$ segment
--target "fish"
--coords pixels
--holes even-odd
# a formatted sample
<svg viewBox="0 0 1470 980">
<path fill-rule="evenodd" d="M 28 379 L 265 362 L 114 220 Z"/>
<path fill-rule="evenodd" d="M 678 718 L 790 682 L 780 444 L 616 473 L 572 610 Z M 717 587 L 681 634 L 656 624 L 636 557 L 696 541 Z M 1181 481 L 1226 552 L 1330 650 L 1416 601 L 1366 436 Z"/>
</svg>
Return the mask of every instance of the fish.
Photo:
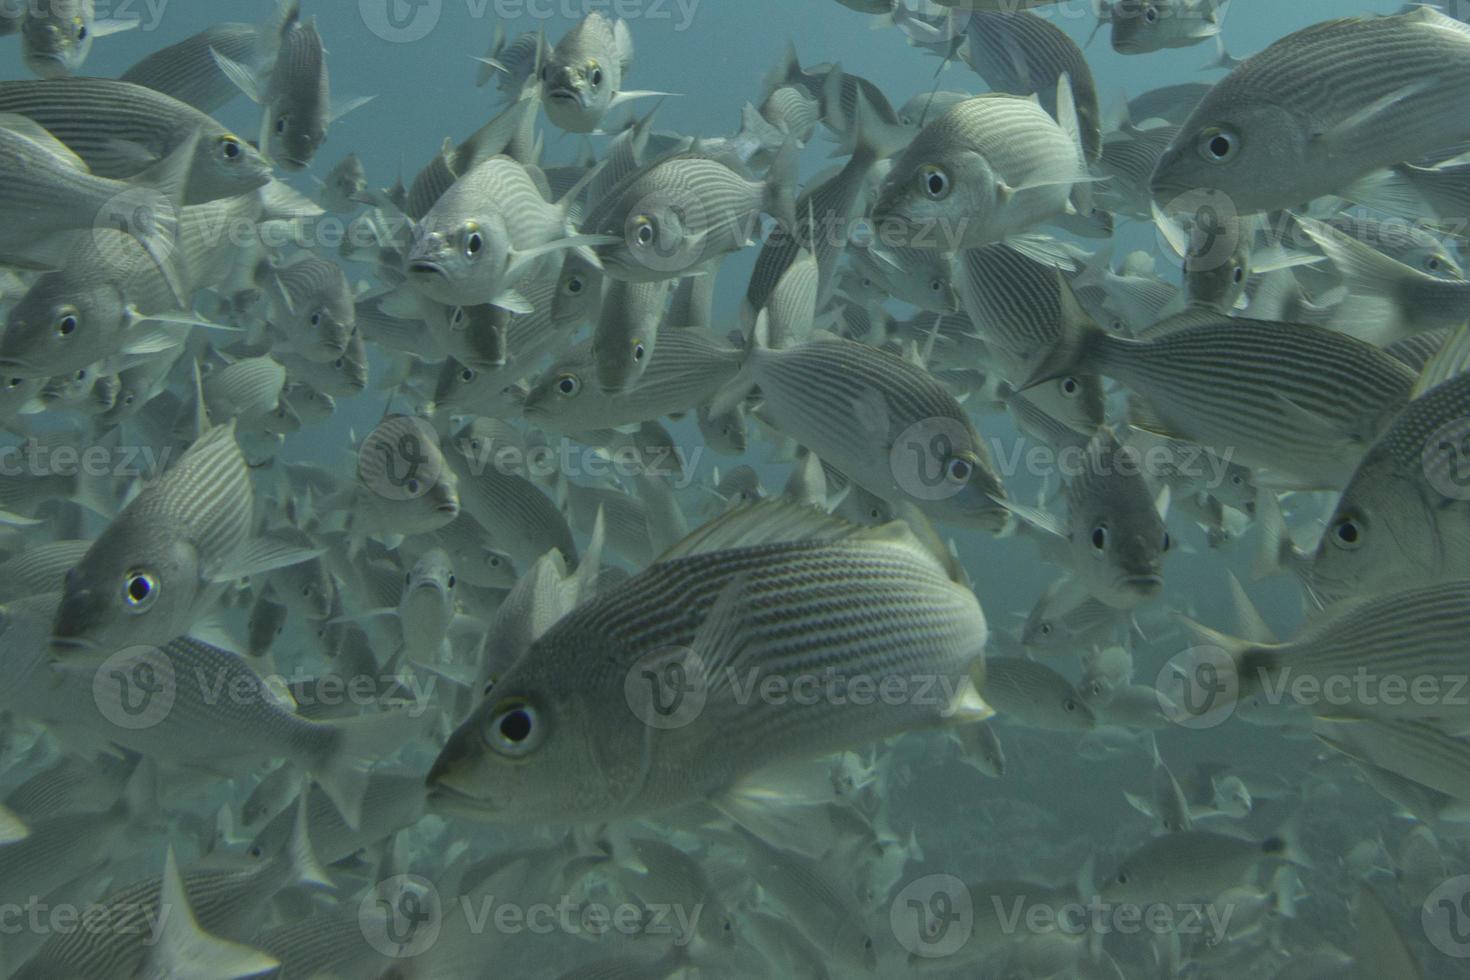
<svg viewBox="0 0 1470 980">
<path fill-rule="evenodd" d="M 358 210 L 368 189 L 368 177 L 358 154 L 352 153 L 339 162 L 328 174 L 323 182 L 321 193 L 323 205 L 330 211 L 348 215 Z"/>
<path fill-rule="evenodd" d="M 1105 427 L 1084 445 L 1076 438 L 1071 445 L 1079 464 L 1066 481 L 1067 522 L 1063 523 L 1046 511 L 1012 505 L 1027 527 L 1040 533 L 1043 553 L 1062 561 L 1088 595 L 1116 608 L 1127 609 L 1158 595 L 1163 587 L 1163 558 L 1172 545 L 1160 509 L 1146 482 L 1144 456 L 1137 449 L 1126 447 Z"/>
<path fill-rule="evenodd" d="M 1219 832 L 1195 829 L 1157 837 L 1133 851 L 1101 885 L 1100 894 L 1104 901 L 1141 906 L 1158 902 L 1181 903 L 1196 899 L 1211 899 L 1242 880 L 1250 870 L 1266 862 L 1276 860 L 1302 862 L 1296 847 L 1289 839 L 1275 836 L 1262 840 L 1246 839 Z"/>
<path fill-rule="evenodd" d="M 74 75 L 87 60 L 95 39 L 136 29 L 143 23 L 142 18 L 116 19 L 97 16 L 95 0 L 52 0 L 46 3 L 28 3 L 19 26 L 23 59 L 32 72 L 44 80 Z"/>
<path fill-rule="evenodd" d="M 554 205 L 547 202 L 524 166 L 507 157 L 492 157 L 457 179 L 415 226 L 415 243 L 404 260 L 411 284 L 427 298 L 451 306 L 497 305 L 522 314 L 532 310 L 515 286 L 526 277 L 545 278 L 551 274 L 546 263 L 566 248 L 580 249 L 600 238 L 577 236 L 567 215 L 576 195 L 570 194 Z M 600 264 L 588 257 L 594 267 Z"/>
<path fill-rule="evenodd" d="M 1091 728 L 1097 723 L 1092 710 L 1068 680 L 1052 668 L 1039 662 L 1013 657 L 991 657 L 986 662 L 986 697 L 1001 718 L 1014 723 L 1047 730 L 1081 732 Z"/>
<path fill-rule="evenodd" d="M 93 176 L 117 180 L 135 177 L 169 156 L 178 146 L 192 142 L 194 153 L 180 203 L 194 205 L 244 194 L 268 184 L 272 177 L 270 165 L 257 149 L 197 109 L 143 86 L 108 79 L 66 78 L 0 83 L 0 112 L 24 116 L 44 128 L 84 161 Z"/>
<path fill-rule="evenodd" d="M 235 22 L 217 23 L 176 43 L 158 48 L 136 62 L 120 75 L 120 80 L 145 87 L 176 99 L 205 113 L 212 113 L 226 105 L 240 94 L 240 88 L 219 68 L 214 52 L 242 65 L 252 65 L 270 55 L 268 40 L 280 37 L 275 13 L 265 27 Z"/>
<path fill-rule="evenodd" d="M 580 606 L 541 636 L 449 739 L 428 775 L 431 806 L 500 823 L 647 813 L 728 791 L 741 777 L 784 759 L 818 756 L 916 725 L 937 725 L 950 712 L 979 721 L 987 714 L 969 673 L 985 643 L 985 620 L 972 591 L 955 583 L 903 524 L 862 530 L 798 505 L 772 501 L 737 510 L 698 530 L 651 567 Z M 729 679 L 754 668 L 756 678 L 794 678 L 819 663 L 843 676 L 897 677 L 914 670 L 946 682 L 961 695 L 855 712 L 833 705 L 816 712 L 762 704 L 758 710 L 802 737 L 776 741 L 758 736 Z M 656 728 L 625 709 L 627 698 L 652 710 L 646 679 L 667 675 L 697 680 L 704 696 L 668 728 Z M 590 672 L 589 644 L 601 647 L 611 659 Z M 835 600 L 848 608 L 850 627 L 832 618 Z M 900 658 L 879 652 L 902 635 Z M 831 643 L 840 643 L 840 658 L 820 652 Z M 920 621 L 928 624 L 924 641 L 911 631 Z M 682 596 L 671 608 L 663 597 L 670 589 Z M 677 713 L 684 701 L 656 703 Z"/>
<path fill-rule="evenodd" d="M 160 645 L 184 633 L 212 610 L 228 583 L 247 575 L 294 563 L 312 556 L 253 533 L 253 490 L 232 421 L 204 432 L 175 463 L 117 514 L 67 576 L 52 628 L 51 651 L 59 660 L 94 660 L 130 646 Z"/>
<path fill-rule="evenodd" d="M 1412 585 L 1427 585 L 1460 579 L 1465 568 L 1461 544 L 1470 533 L 1463 488 L 1465 399 L 1470 391 L 1470 378 L 1462 375 L 1433 386 L 1408 403 L 1366 453 L 1345 486 L 1314 549 L 1287 564 L 1322 601 L 1370 595 Z M 1294 555 L 1294 547 L 1274 520 L 1275 559 Z"/>
<path fill-rule="evenodd" d="M 1287 208 L 1338 191 L 1375 170 L 1424 157 L 1468 135 L 1449 94 L 1461 77 L 1470 79 L 1470 27 L 1428 7 L 1417 7 L 1406 14 L 1331 19 L 1285 36 L 1231 71 L 1195 108 L 1156 167 L 1150 184 L 1154 198 L 1166 212 L 1203 202 L 1208 192 L 1222 193 L 1236 212 L 1243 215 Z M 1393 74 L 1377 70 L 1382 64 L 1394 64 Z M 1337 56 L 1344 48 L 1353 51 L 1353 57 Z"/>
<path fill-rule="evenodd" d="M 1139 55 L 1167 49 L 1189 47 L 1218 36 L 1221 30 L 1229 0 L 1112 0 L 1099 6 L 1100 20 L 1111 27 L 1110 39 L 1113 50 L 1124 55 Z"/>
<path fill-rule="evenodd" d="M 799 144 L 789 139 L 778 153 L 764 179 L 754 181 L 722 160 L 702 154 L 697 144 L 672 152 L 627 175 L 588 208 L 581 225 L 582 232 L 606 241 L 595 249 L 602 268 L 609 277 L 635 282 L 649 282 L 682 277 L 720 256 L 742 249 L 757 237 L 760 214 L 770 214 L 784 229 L 796 228 L 795 191 Z"/>
<path fill-rule="evenodd" d="M 606 392 L 616 393 L 637 384 L 651 362 L 672 285 L 671 280 L 661 280 L 650 283 L 630 283 L 614 279 L 609 282 L 603 300 L 602 313 L 592 339 L 592 351 L 596 361 L 597 381 Z"/>
<path fill-rule="evenodd" d="M 350 337 L 356 325 L 356 310 L 353 291 L 341 266 L 331 259 L 307 253 L 298 259 L 277 267 L 266 266 L 259 270 L 259 281 L 272 292 L 273 300 L 272 326 L 282 339 L 281 349 L 314 363 L 326 363 L 334 361 L 346 352 Z"/>
<path fill-rule="evenodd" d="M 597 130 L 608 112 L 635 99 L 665 95 L 670 93 L 624 90 L 623 79 L 631 68 L 634 54 L 632 37 L 625 20 L 611 20 L 594 10 L 575 25 L 547 55 L 540 68 L 540 80 L 548 119 L 559 128 L 572 133 L 589 133 Z"/>
<path fill-rule="evenodd" d="M 1059 119 L 1053 119 L 1035 100 L 1000 94 L 983 95 L 961 103 L 925 126 L 896 160 L 882 186 L 872 219 L 881 239 L 914 247 L 954 250 L 998 242 L 1068 213 L 1074 189 L 1090 182 L 1069 86 L 1065 77 L 1058 81 Z"/>
<path fill-rule="evenodd" d="M 308 168 L 326 139 L 329 124 L 372 99 L 361 98 L 333 106 L 324 45 L 313 18 L 302 20 L 299 0 L 282 0 L 279 33 L 274 59 L 267 77 L 216 49 L 209 50 L 219 68 L 248 97 L 263 108 L 259 144 L 277 165 L 292 172 Z"/>
<path fill-rule="evenodd" d="M 1139 342 L 1108 334 L 1083 317 L 1063 329 L 1063 340 L 1042 358 L 1021 390 L 1033 382 L 1074 373 L 1083 367 L 1127 384 L 1159 420 L 1144 427 L 1185 437 L 1230 462 L 1269 472 L 1276 482 L 1308 488 L 1345 486 L 1354 466 L 1407 402 L 1415 378 L 1407 367 L 1379 349 L 1356 339 L 1317 326 L 1209 316 Z"/>
</svg>

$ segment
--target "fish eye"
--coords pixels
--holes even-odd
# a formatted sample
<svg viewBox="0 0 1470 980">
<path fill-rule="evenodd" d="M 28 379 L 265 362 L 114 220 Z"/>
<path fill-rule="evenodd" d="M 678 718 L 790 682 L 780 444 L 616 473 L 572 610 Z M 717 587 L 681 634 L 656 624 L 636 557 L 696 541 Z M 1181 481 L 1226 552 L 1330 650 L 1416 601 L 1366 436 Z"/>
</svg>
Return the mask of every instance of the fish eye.
<svg viewBox="0 0 1470 980">
<path fill-rule="evenodd" d="M 1039 631 L 1043 636 L 1049 636 L 1053 629 L 1052 625 L 1048 623 L 1045 623 L 1040 626 Z"/>
<path fill-rule="evenodd" d="M 1431 256 L 1425 261 L 1426 268 L 1430 271 L 1438 271 L 1441 267 L 1441 262 L 1436 256 Z"/>
<path fill-rule="evenodd" d="M 647 215 L 640 215 L 634 219 L 634 239 L 637 244 L 645 247 L 650 246 L 656 241 L 657 231 L 653 219 Z"/>
<path fill-rule="evenodd" d="M 478 232 L 471 232 L 467 238 L 465 244 L 465 253 L 467 257 L 472 257 L 479 253 L 483 247 L 483 236 Z"/>
<path fill-rule="evenodd" d="M 567 293 L 573 295 L 579 294 L 584 289 L 584 282 L 580 276 L 572 276 L 566 283 L 564 288 Z"/>
<path fill-rule="evenodd" d="M 646 352 L 644 344 L 640 342 L 634 343 L 633 352 L 633 357 L 635 361 L 640 362 L 644 359 Z"/>
<path fill-rule="evenodd" d="M 283 134 L 286 132 L 288 125 L 288 121 L 287 116 L 283 115 L 277 118 L 275 125 L 275 130 L 277 134 Z"/>
<path fill-rule="evenodd" d="M 258 859 L 263 856 L 263 848 L 259 845 L 252 845 L 248 851 L 249 858 Z"/>
<path fill-rule="evenodd" d="M 473 381 L 476 375 L 475 371 L 473 369 L 466 367 L 461 371 L 460 376 L 462 380 L 467 383 Z"/>
<path fill-rule="evenodd" d="M 514 757 L 524 756 L 534 750 L 540 743 L 542 735 L 538 714 L 533 706 L 522 700 L 510 700 L 502 703 L 492 715 L 484 735 L 486 741 L 490 748 L 501 754 Z"/>
<path fill-rule="evenodd" d="M 930 199 L 938 201 L 948 196 L 950 189 L 950 177 L 944 169 L 936 165 L 931 164 L 920 167 L 919 174 L 921 188 Z"/>
<path fill-rule="evenodd" d="M 590 80 L 593 87 L 598 89 L 601 85 L 603 80 L 603 73 L 600 67 L 593 65 L 590 75 Z"/>
<path fill-rule="evenodd" d="M 322 324 L 323 317 L 321 312 L 317 311 L 312 313 L 310 317 L 310 325 L 313 327 L 318 327 Z"/>
<path fill-rule="evenodd" d="M 1068 696 L 1062 703 L 1065 711 L 1072 713 L 1076 712 L 1078 708 L 1077 702 Z"/>
<path fill-rule="evenodd" d="M 334 367 L 340 369 L 344 367 L 345 363 L 345 359 L 338 357 L 334 362 Z"/>
<path fill-rule="evenodd" d="M 950 461 L 947 468 L 947 476 L 954 483 L 967 483 L 974 472 L 974 464 L 966 459 L 957 457 Z"/>
<path fill-rule="evenodd" d="M 1143 15 L 1145 21 L 1151 24 L 1157 22 L 1159 15 L 1157 9 L 1151 6 L 1145 8 Z"/>
<path fill-rule="evenodd" d="M 10 378 L 7 383 L 7 388 L 14 389 L 20 387 L 24 380 L 20 378 Z"/>
<path fill-rule="evenodd" d="M 405 575 L 405 584 L 412 584 L 412 573 L 408 571 Z"/>
<path fill-rule="evenodd" d="M 405 487 L 410 495 L 417 495 L 420 491 L 421 485 L 417 479 L 409 479 L 406 484 Z"/>
<path fill-rule="evenodd" d="M 1172 544 L 1172 540 L 1168 532 L 1166 531 L 1163 536 L 1162 546 L 1162 550 L 1166 552 L 1170 550 Z"/>
<path fill-rule="evenodd" d="M 1119 872 L 1114 879 L 1117 884 L 1122 885 L 1127 885 L 1130 879 L 1128 874 L 1125 872 Z"/>
<path fill-rule="evenodd" d="M 1238 146 L 1238 139 L 1233 133 L 1222 129 L 1215 128 L 1206 130 L 1201 136 L 1199 145 L 1202 156 L 1209 162 L 1223 162 L 1232 157 Z"/>
<path fill-rule="evenodd" d="M 84 41 L 89 35 L 89 31 L 85 23 L 81 17 L 74 17 L 73 21 L 75 29 L 75 36 L 78 41 Z"/>
<path fill-rule="evenodd" d="M 581 381 L 574 375 L 568 374 L 564 374 L 559 376 L 556 386 L 557 390 L 562 394 L 569 397 L 573 397 L 579 393 L 581 388 Z"/>
<path fill-rule="evenodd" d="M 455 587 L 457 581 L 455 575 L 450 575 L 447 580 L 447 587 L 451 589 Z"/>
<path fill-rule="evenodd" d="M 57 321 L 56 328 L 58 334 L 64 337 L 69 336 L 75 332 L 79 325 L 78 317 L 73 313 L 69 313 L 64 315 Z"/>
<path fill-rule="evenodd" d="M 540 71 L 540 78 L 544 83 L 549 77 L 549 66 L 543 65 Z"/>
<path fill-rule="evenodd" d="M 937 293 L 942 292 L 945 284 L 943 280 L 936 277 L 929 282 L 929 287 L 932 292 Z"/>
<path fill-rule="evenodd" d="M 221 140 L 221 153 L 226 160 L 234 160 L 240 158 L 242 151 L 239 141 L 232 137 L 223 137 Z"/>
<path fill-rule="evenodd" d="M 488 560 L 488 564 L 493 568 L 498 568 L 500 565 L 500 560 L 498 556 L 491 555 Z"/>
<path fill-rule="evenodd" d="M 1107 528 L 1105 524 L 1100 524 L 1093 529 L 1091 536 L 1091 543 L 1096 550 L 1101 551 L 1105 549 L 1107 541 Z"/>
<path fill-rule="evenodd" d="M 1332 540 L 1340 547 L 1347 550 L 1354 550 L 1362 544 L 1363 530 L 1358 520 L 1350 516 L 1341 519 L 1332 526 Z"/>
<path fill-rule="evenodd" d="M 301 590 L 303 597 L 310 597 L 312 594 L 312 587 L 309 585 L 304 585 Z"/>
<path fill-rule="evenodd" d="M 130 612 L 143 612 L 154 602 L 158 591 L 156 579 L 148 572 L 141 570 L 133 570 L 125 576 L 124 602 Z"/>
<path fill-rule="evenodd" d="M 1081 388 L 1076 378 L 1067 377 L 1062 380 L 1061 387 L 1063 394 L 1070 396 L 1077 394 Z"/>
</svg>

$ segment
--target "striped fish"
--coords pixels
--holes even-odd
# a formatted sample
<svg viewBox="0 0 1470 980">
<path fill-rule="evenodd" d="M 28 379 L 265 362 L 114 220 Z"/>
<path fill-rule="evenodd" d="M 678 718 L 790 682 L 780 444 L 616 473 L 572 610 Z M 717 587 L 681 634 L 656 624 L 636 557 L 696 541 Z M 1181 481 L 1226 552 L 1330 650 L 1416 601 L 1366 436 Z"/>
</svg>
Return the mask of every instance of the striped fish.
<svg viewBox="0 0 1470 980">
<path fill-rule="evenodd" d="M 575 567 L 578 553 L 567 519 L 548 496 L 518 469 L 505 466 L 498 456 L 499 444 L 490 444 L 475 456 L 464 452 L 451 452 L 448 458 L 456 473 L 463 509 L 480 524 L 496 547 L 508 553 L 516 564 L 526 568 L 551 549 L 559 550 L 569 567 Z"/>
<path fill-rule="evenodd" d="M 779 502 L 742 508 L 693 533 L 650 568 L 580 606 L 536 640 L 444 747 L 429 776 L 431 806 L 491 821 L 591 820 L 650 813 L 723 794 L 749 773 L 787 759 L 815 757 L 917 727 L 987 716 L 971 679 L 986 639 L 985 621 L 973 593 L 954 581 L 904 524 L 863 530 L 809 508 Z M 761 696 L 757 685 L 836 684 L 838 695 L 809 702 Z M 886 681 L 891 694 L 882 700 L 856 696 L 859 687 Z M 931 689 L 907 688 L 921 678 Z"/>
<path fill-rule="evenodd" d="M 271 324 L 281 339 L 277 349 L 313 362 L 326 363 L 339 359 L 345 352 L 356 324 L 356 310 L 353 291 L 341 266 L 331 259 L 309 254 L 282 267 L 263 267 L 260 285 L 271 289 L 274 302 Z"/>
<path fill-rule="evenodd" d="M 604 295 L 601 314 L 592 337 L 592 349 L 596 367 L 596 380 L 606 393 L 616 393 L 637 384 L 653 358 L 673 281 L 665 279 L 649 283 L 630 283 L 614 279 L 609 281 Z"/>
<path fill-rule="evenodd" d="M 736 376 L 744 355 L 705 331 L 690 329 L 664 330 L 657 348 L 637 385 L 614 395 L 602 391 L 595 378 L 595 360 L 589 342 L 575 346 L 553 364 L 527 395 L 523 408 L 526 418 L 541 427 L 568 434 L 634 425 L 709 403 L 721 386 Z"/>
<path fill-rule="evenodd" d="M 725 400 L 752 386 L 759 387 L 763 418 L 874 495 L 891 503 L 909 502 L 940 521 L 995 530 L 1004 524 L 1004 487 L 968 414 L 932 375 L 904 359 L 853 341 L 825 338 L 785 349 L 770 349 L 757 342 Z"/>
<path fill-rule="evenodd" d="M 1470 629 L 1470 581 L 1457 580 L 1336 602 L 1286 643 L 1256 643 L 1196 627 L 1203 637 L 1225 649 L 1234 662 L 1241 698 L 1261 692 L 1280 692 L 1281 699 L 1295 703 L 1300 692 L 1304 708 L 1316 715 L 1409 719 L 1441 719 L 1464 729 L 1470 704 L 1465 637 Z M 1312 683 L 1310 690 L 1296 687 L 1301 680 Z"/>
<path fill-rule="evenodd" d="M 549 275 L 555 270 L 550 252 L 583 244 L 575 235 L 567 214 L 576 194 L 570 194 L 556 204 L 548 203 L 524 166 L 508 157 L 498 156 L 486 160 L 460 177 L 442 194 L 417 225 L 414 244 L 405 261 L 411 283 L 430 300 L 452 306 L 499 305 L 516 312 L 528 312 L 528 304 L 515 288 L 521 280 Z"/>
<path fill-rule="evenodd" d="M 206 407 L 213 422 L 219 425 L 232 418 L 238 419 L 242 429 L 258 422 L 277 408 L 287 378 L 286 369 L 269 356 L 242 359 L 213 373 L 203 382 L 202 389 Z"/>
<path fill-rule="evenodd" d="M 1447 733 L 1432 722 L 1416 719 L 1360 719 L 1319 717 L 1313 719 L 1312 730 L 1322 742 L 1347 756 L 1382 768 L 1460 801 L 1470 801 L 1470 740 Z"/>
<path fill-rule="evenodd" d="M 1070 82 L 1085 155 L 1089 161 L 1096 161 L 1102 149 L 1101 118 L 1092 70 L 1077 43 L 1052 21 L 1022 9 L 1004 12 L 976 10 L 961 28 L 966 39 L 959 56 L 995 91 L 1024 96 L 1037 95 L 1044 110 L 1056 117 L 1058 81 L 1065 75 Z"/>
<path fill-rule="evenodd" d="M 1110 178 L 1095 191 L 1098 203 L 1121 214 L 1148 220 L 1152 215 L 1151 177 L 1160 159 L 1177 136 L 1179 127 L 1171 125 L 1162 125 L 1140 130 L 1131 126 L 1109 135 L 1103 143 L 1098 164 L 1098 173 Z"/>
<path fill-rule="evenodd" d="M 1346 486 L 1309 563 L 1291 562 L 1315 595 L 1325 600 L 1470 577 L 1470 491 L 1466 491 L 1470 446 L 1470 375 L 1461 375 L 1431 388 L 1408 404 L 1365 455 Z"/>
<path fill-rule="evenodd" d="M 85 657 L 101 649 L 104 655 L 130 645 L 161 644 L 188 631 L 200 617 L 209 612 L 229 581 L 308 558 L 312 553 L 283 547 L 252 534 L 253 498 L 250 476 L 231 422 L 206 431 L 160 478 L 143 489 L 107 526 L 68 577 L 53 628 L 53 653 L 62 658 Z"/>
<path fill-rule="evenodd" d="M 951 250 L 998 241 L 1075 210 L 1071 202 L 1074 187 L 1089 180 L 1068 85 L 1059 84 L 1060 124 L 1032 99 L 996 94 L 980 96 L 959 104 L 924 128 L 896 160 L 882 187 L 873 217 L 880 236 L 901 237 L 900 245 Z"/>
<path fill-rule="evenodd" d="M 261 39 L 261 27 L 242 23 L 219 23 L 174 44 L 159 48 L 135 63 L 120 76 L 120 80 L 146 87 L 176 99 L 205 113 L 213 113 L 237 97 L 241 91 L 220 68 L 211 52 L 217 52 L 235 63 L 250 65 L 257 57 Z"/>
<path fill-rule="evenodd" d="M 1197 443 L 1228 460 L 1269 471 L 1273 482 L 1304 488 L 1342 487 L 1371 444 L 1406 403 L 1415 378 L 1406 366 L 1374 346 L 1325 328 L 1236 318 L 1201 318 L 1145 341 L 1132 341 L 1106 333 L 1086 319 L 1069 323 L 1060 342 L 1041 357 L 1027 384 L 1084 371 L 1101 374 L 1124 383 L 1135 393 L 1135 417 L 1143 400 L 1158 417 L 1147 425 L 1136 416 L 1133 424 L 1173 434 Z"/>
<path fill-rule="evenodd" d="M 1141 94 L 1130 100 L 1127 105 L 1128 117 L 1138 126 L 1150 120 L 1159 120 L 1172 125 L 1181 125 L 1212 87 L 1212 83 L 1183 83 L 1158 88 Z"/>
<path fill-rule="evenodd" d="M 1002 716 L 1017 723 L 1046 730 L 1080 732 L 1091 728 L 1097 723 L 1092 710 L 1068 680 L 1054 669 L 1040 662 L 1018 657 L 993 657 L 987 659 L 985 696 Z"/>
<path fill-rule="evenodd" d="M 0 82 L 0 113 L 14 113 L 34 120 L 84 160 L 95 176 L 113 179 L 131 178 L 198 136 L 182 202 L 191 205 L 242 194 L 269 183 L 270 166 L 257 150 L 206 115 L 183 103 L 144 87 L 110 79 L 69 78 L 50 80 Z"/>
<path fill-rule="evenodd" d="M 1167 211 L 1171 202 L 1194 191 L 1223 191 L 1240 214 L 1288 208 L 1343 189 L 1372 171 L 1429 155 L 1470 135 L 1459 93 L 1470 85 L 1470 27 L 1426 6 L 1405 13 L 1391 16 L 1342 18 L 1313 25 L 1282 38 L 1237 67 L 1200 102 L 1157 167 L 1150 186 L 1154 197 Z"/>
</svg>

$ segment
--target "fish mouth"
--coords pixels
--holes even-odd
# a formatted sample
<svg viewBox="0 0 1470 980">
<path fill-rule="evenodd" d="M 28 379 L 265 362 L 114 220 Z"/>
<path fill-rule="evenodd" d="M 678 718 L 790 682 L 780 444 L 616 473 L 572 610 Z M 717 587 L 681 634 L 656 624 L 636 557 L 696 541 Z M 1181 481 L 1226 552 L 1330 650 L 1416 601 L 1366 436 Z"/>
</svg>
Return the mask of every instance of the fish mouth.
<svg viewBox="0 0 1470 980">
<path fill-rule="evenodd" d="M 446 280 L 450 278 L 447 269 L 438 263 L 427 260 L 417 259 L 409 262 L 408 267 L 410 274 L 423 276 L 436 275 Z"/>
<path fill-rule="evenodd" d="M 580 90 L 564 87 L 558 87 L 550 90 L 547 94 L 547 98 L 552 101 L 573 103 L 582 108 L 587 107 L 584 95 Z"/>
<path fill-rule="evenodd" d="M 1118 584 L 1126 591 L 1147 597 L 1151 597 L 1160 593 L 1163 588 L 1163 579 L 1161 575 L 1149 573 L 1151 574 L 1138 574 L 1123 576 L 1118 580 Z"/>
<path fill-rule="evenodd" d="M 100 645 L 95 641 L 82 637 L 54 634 L 49 637 L 49 652 L 57 659 L 72 662 L 89 657 L 100 657 Z"/>
<path fill-rule="evenodd" d="M 458 503 L 448 502 L 439 505 L 435 507 L 436 513 L 447 514 L 453 517 L 458 516 L 460 511 L 460 507 Z"/>
<path fill-rule="evenodd" d="M 455 788 L 436 781 L 439 774 L 439 765 L 437 761 L 426 780 L 426 802 L 430 811 L 445 816 L 456 816 L 480 820 L 490 819 L 499 811 L 490 801 L 465 793 Z"/>
</svg>

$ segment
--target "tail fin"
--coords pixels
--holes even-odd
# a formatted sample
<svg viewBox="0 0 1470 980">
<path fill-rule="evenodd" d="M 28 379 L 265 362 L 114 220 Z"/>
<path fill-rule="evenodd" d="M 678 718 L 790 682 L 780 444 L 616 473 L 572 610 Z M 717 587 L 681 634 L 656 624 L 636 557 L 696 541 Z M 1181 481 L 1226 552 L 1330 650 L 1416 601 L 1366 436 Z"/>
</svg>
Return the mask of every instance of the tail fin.
<svg viewBox="0 0 1470 980">
<path fill-rule="evenodd" d="M 429 724 L 422 711 L 417 708 L 336 720 L 329 723 L 337 734 L 330 751 L 310 772 L 352 828 L 359 827 L 362 802 L 369 776 L 368 767 L 373 763 L 392 754 L 410 740 L 424 732 Z"/>
<path fill-rule="evenodd" d="M 160 908 L 170 913 L 160 916 L 156 928 L 160 931 L 148 938 L 146 957 L 136 977 L 167 977 L 176 980 L 221 980 L 259 976 L 276 969 L 280 964 L 274 957 L 245 945 L 218 938 L 203 931 L 193 913 L 172 846 L 167 853 L 160 894 Z"/>
</svg>

